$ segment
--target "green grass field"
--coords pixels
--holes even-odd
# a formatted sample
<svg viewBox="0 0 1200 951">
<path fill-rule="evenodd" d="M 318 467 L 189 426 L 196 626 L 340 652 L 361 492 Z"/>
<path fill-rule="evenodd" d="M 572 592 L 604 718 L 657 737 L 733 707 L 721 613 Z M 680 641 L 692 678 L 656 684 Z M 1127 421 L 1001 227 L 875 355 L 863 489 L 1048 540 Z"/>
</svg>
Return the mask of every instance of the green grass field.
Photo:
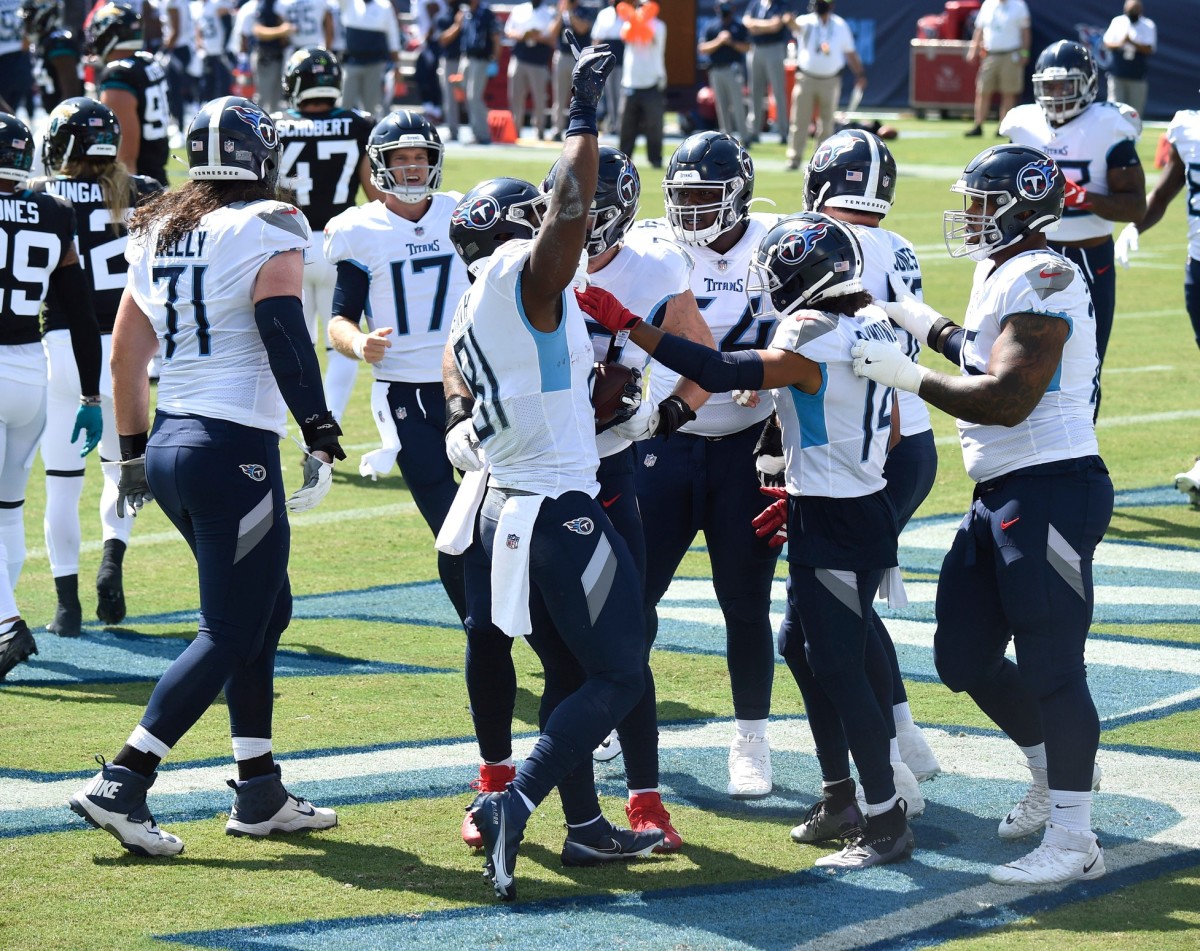
<svg viewBox="0 0 1200 951">
<path fill-rule="evenodd" d="M 964 948 L 1183 949 L 1200 945 L 1200 854 L 1195 830 L 1200 820 L 1200 689 L 1182 682 L 1159 712 L 1106 720 L 1100 762 L 1117 777 L 1164 768 L 1161 784 L 1163 864 L 1136 873 L 1109 859 L 1111 887 L 1073 886 L 1040 902 L 1021 891 L 971 898 L 985 867 L 939 873 L 964 875 L 962 904 L 940 931 L 915 918 L 910 938 L 890 944 L 889 914 L 924 902 L 927 879 L 879 876 L 839 909 L 839 932 L 817 920 L 826 885 L 806 873 L 821 850 L 792 845 L 786 832 L 812 800 L 819 781 L 808 749 L 781 727 L 778 795 L 759 809 L 724 798 L 723 731 L 731 714 L 728 678 L 720 651 L 658 650 L 654 659 L 664 734 L 682 737 L 712 722 L 722 738 L 687 754 L 685 741 L 664 744 L 669 806 L 686 843 L 681 854 L 617 869 L 567 870 L 558 865 L 562 817 L 553 798 L 532 818 L 517 870 L 524 912 L 498 910 L 458 832 L 472 769 L 470 721 L 462 678 L 463 633 L 446 624 L 387 621 L 449 613 L 437 582 L 431 539 L 398 473 L 374 483 L 356 476 L 357 457 L 377 443 L 364 371 L 343 424 L 350 456 L 322 507 L 293 521 L 291 585 L 302 603 L 280 647 L 310 660 L 418 667 L 340 670 L 278 678 L 274 746 L 295 791 L 339 808 L 340 827 L 325 834 L 258 842 L 222 835 L 229 796 L 220 780 L 232 775 L 226 714 L 220 700 L 174 751 L 150 800 L 162 824 L 185 839 L 188 850 L 174 861 L 148 861 L 127 856 L 109 836 L 85 828 L 59 803 L 94 770 L 93 753 L 115 754 L 139 718 L 154 681 L 142 678 L 39 684 L 12 673 L 0 696 L 0 948 L 155 947 L 172 934 L 191 947 L 626 947 L 913 947 L 945 943 Z M 1200 597 L 1196 573 L 1200 515 L 1168 487 L 1200 450 L 1200 362 L 1182 300 L 1187 233 L 1182 199 L 1144 238 L 1133 268 L 1119 273 L 1116 323 L 1105 369 L 1100 445 L 1120 495 L 1109 535 L 1129 571 L 1162 570 L 1173 611 L 1099 615 L 1094 630 L 1116 652 L 1200 647 Z M 953 318 L 964 311 L 973 265 L 948 258 L 942 240 L 942 209 L 960 207 L 948 189 L 979 143 L 962 138 L 963 123 L 907 121 L 892 146 L 901 170 L 897 204 L 886 224 L 912 240 L 922 261 L 926 301 Z M 189 638 L 198 601 L 194 561 L 161 512 L 151 505 L 140 515 L 126 560 L 127 644 L 146 654 L 153 638 Z M 932 805 L 957 790 L 955 740 L 998 743 L 997 733 L 971 703 L 927 678 L 912 681 L 911 701 L 917 720 L 945 738 L 938 751 L 949 774 L 923 788 Z M 40 532 L 44 495 L 40 459 L 33 468 L 25 511 L 29 553 L 16 595 L 49 663 L 64 644 L 39 628 L 53 615 L 54 590 Z M 508 174 L 540 181 L 557 151 L 523 147 L 449 152 L 443 184 L 463 191 L 485 176 Z M 942 459 L 936 486 L 917 517 L 933 525 L 964 511 L 971 493 L 949 418 L 933 411 Z M 756 146 L 756 193 L 781 213 L 800 209 L 803 177 L 784 171 L 782 146 Z M 99 561 L 99 467 L 92 462 L 85 488 L 81 585 L 89 614 L 89 581 Z M 914 826 L 920 855 L 954 854 L 960 820 L 932 807 Z M 533 731 L 542 677 L 530 650 L 518 649 L 518 732 Z M 776 678 L 774 713 L 802 736 L 799 693 L 782 665 Z M 621 818 L 622 775 L 619 761 L 600 769 L 608 817 Z M 362 919 L 364 932 L 313 929 L 276 933 L 251 929 L 332 919 Z M 662 214 L 660 178 L 647 167 L 641 216 Z M 708 578 L 708 558 L 700 551 L 688 555 L 681 576 Z M 1160 806 L 1132 801 L 1125 813 L 1131 831 Z M 1158 129 L 1149 129 L 1140 146 L 1151 184 Z M 759 938 L 751 919 L 765 914 L 778 922 L 778 934 Z M 906 573 L 919 584 L 936 581 L 936 560 Z M 978 828 L 993 839 L 995 807 L 980 807 Z M 763 905 L 790 887 L 813 900 Z M 1134 689 L 1141 676 L 1134 663 L 1119 683 Z M 169 785 L 194 772 L 196 786 Z M 1021 779 L 1010 755 L 1009 784 Z"/>
</svg>

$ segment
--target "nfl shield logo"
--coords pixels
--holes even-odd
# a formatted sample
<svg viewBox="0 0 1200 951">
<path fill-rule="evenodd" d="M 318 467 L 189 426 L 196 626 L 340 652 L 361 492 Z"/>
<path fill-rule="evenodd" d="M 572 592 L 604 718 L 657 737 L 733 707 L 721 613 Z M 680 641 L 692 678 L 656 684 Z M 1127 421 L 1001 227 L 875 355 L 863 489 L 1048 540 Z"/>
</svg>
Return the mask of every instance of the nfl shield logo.
<svg viewBox="0 0 1200 951">
<path fill-rule="evenodd" d="M 507 534 L 506 544 L 509 549 L 518 549 L 520 540 L 518 535 L 514 534 Z"/>
<path fill-rule="evenodd" d="M 717 268 L 719 272 L 724 272 L 728 269 L 729 265 L 728 261 L 724 259 L 717 260 Z"/>
<path fill-rule="evenodd" d="M 423 226 L 414 226 L 414 232 L 415 236 L 420 237 L 424 236 L 425 230 Z"/>
<path fill-rule="evenodd" d="M 406 407 L 400 406 L 395 411 L 395 415 L 398 420 L 403 420 L 407 418 L 407 411 Z"/>
</svg>

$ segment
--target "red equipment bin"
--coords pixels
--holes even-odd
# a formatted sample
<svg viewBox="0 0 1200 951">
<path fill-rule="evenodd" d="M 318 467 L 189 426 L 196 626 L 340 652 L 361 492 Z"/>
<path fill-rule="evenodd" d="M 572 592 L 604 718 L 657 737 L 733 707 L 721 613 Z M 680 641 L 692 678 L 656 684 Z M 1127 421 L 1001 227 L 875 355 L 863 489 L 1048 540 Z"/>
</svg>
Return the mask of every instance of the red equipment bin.
<svg viewBox="0 0 1200 951">
<path fill-rule="evenodd" d="M 969 22 L 973 22 L 973 18 L 978 12 L 982 5 L 982 0 L 949 0 L 945 4 L 945 18 L 941 38 L 951 40 L 970 40 L 971 36 L 967 32 Z"/>
<path fill-rule="evenodd" d="M 951 114 L 972 114 L 978 61 L 968 62 L 965 57 L 970 42 L 957 40 L 927 40 L 915 39 L 910 41 L 910 106 L 920 114 L 936 110 L 944 116 Z"/>
</svg>

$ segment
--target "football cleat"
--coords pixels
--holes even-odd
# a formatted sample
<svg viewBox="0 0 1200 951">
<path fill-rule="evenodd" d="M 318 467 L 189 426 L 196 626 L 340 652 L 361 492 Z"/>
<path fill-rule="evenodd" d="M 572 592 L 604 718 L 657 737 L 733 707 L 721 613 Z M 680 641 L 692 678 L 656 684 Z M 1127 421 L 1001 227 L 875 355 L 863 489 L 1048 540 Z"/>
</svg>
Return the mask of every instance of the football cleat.
<svg viewBox="0 0 1200 951">
<path fill-rule="evenodd" d="M 602 819 L 586 827 L 598 826 L 602 830 L 599 836 L 585 841 L 573 837 L 585 831 L 581 829 L 569 829 L 561 854 L 562 865 L 566 867 L 586 867 L 616 861 L 622 861 L 649 855 L 664 845 L 664 831 L 653 827 L 644 831 L 633 831 L 612 826 L 607 820 Z"/>
<path fill-rule="evenodd" d="M 501 764 L 480 764 L 479 777 L 470 783 L 470 787 L 482 794 L 504 791 L 516 775 L 516 766 Z M 478 795 L 467 809 L 461 824 L 461 834 L 464 842 L 473 849 L 483 848 L 483 840 L 472 819 L 471 810 L 482 798 Z"/>
<path fill-rule="evenodd" d="M 1042 830 L 1049 819 L 1051 809 L 1046 770 L 1041 768 L 1029 767 L 1032 774 L 1032 782 L 1023 796 L 1003 820 L 999 823 L 998 834 L 1000 838 L 1014 841 Z M 1101 770 L 1098 764 L 1094 764 L 1092 786 L 1093 793 L 1099 790 L 1101 781 Z"/>
<path fill-rule="evenodd" d="M 909 768 L 920 784 L 932 779 L 941 772 L 941 768 L 920 727 L 910 721 L 902 724 L 897 724 L 897 739 L 900 751 L 901 759 Z"/>
<path fill-rule="evenodd" d="M 483 840 L 486 855 L 485 866 L 485 877 L 492 885 L 498 898 L 503 901 L 513 901 L 517 898 L 514 871 L 519 845 L 523 838 L 523 827 L 519 827 L 513 816 L 512 797 L 516 794 L 509 789 L 503 792 L 482 794 L 471 809 L 471 817 Z"/>
<path fill-rule="evenodd" d="M 729 776 L 728 793 L 732 798 L 760 798 L 769 795 L 773 788 L 773 779 L 769 745 L 766 736 L 751 734 L 746 737 L 736 735 L 731 745 L 728 761 Z"/>
<path fill-rule="evenodd" d="M 74 638 L 82 635 L 82 608 L 78 601 L 73 604 L 65 604 L 60 600 L 56 607 L 55 618 L 46 624 L 46 629 L 60 637 Z"/>
<path fill-rule="evenodd" d="M 596 748 L 593 752 L 593 760 L 597 762 L 608 762 L 620 755 L 622 752 L 620 741 L 616 730 L 614 729 Z"/>
<path fill-rule="evenodd" d="M 4 680 L 8 673 L 17 665 L 38 652 L 36 643 L 25 622 L 18 618 L 9 630 L 0 635 L 0 683 Z"/>
<path fill-rule="evenodd" d="M 227 784 L 236 792 L 235 798 L 225 830 L 227 835 L 238 836 L 265 837 L 274 832 L 287 832 L 328 829 L 337 825 L 336 812 L 331 809 L 315 807 L 305 799 L 291 795 L 282 784 L 280 767 L 276 765 L 273 773 L 244 781 L 228 780 Z"/>
<path fill-rule="evenodd" d="M 1047 822 L 1045 835 L 1041 844 L 1019 860 L 991 868 L 989 878 L 997 884 L 1034 886 L 1063 883 L 1078 880 L 1092 880 L 1105 875 L 1103 849 L 1094 833 L 1069 830 L 1052 822 Z"/>
<path fill-rule="evenodd" d="M 920 791 L 918 782 L 909 766 L 902 761 L 891 763 L 896 794 L 905 802 L 906 817 L 912 819 L 922 815 L 926 807 L 925 799 Z M 867 804 L 861 784 L 856 791 L 857 804 L 865 816 L 867 812 Z"/>
<path fill-rule="evenodd" d="M 829 799 L 824 796 L 807 811 L 802 822 L 791 830 L 791 838 L 795 843 L 812 844 L 846 838 L 856 830 L 864 828 L 865 822 L 864 816 L 856 800 L 852 797 L 847 800 L 844 796 Z M 852 786 L 854 780 L 847 780 Z"/>
<path fill-rule="evenodd" d="M 682 845 L 682 838 L 671 823 L 670 815 L 663 805 L 660 794 L 655 792 L 634 793 L 625 809 L 632 832 L 645 832 L 662 831 L 663 841 L 654 851 L 661 853 L 678 851 Z"/>
<path fill-rule="evenodd" d="M 82 790 L 70 797 L 69 808 L 90 824 L 113 835 L 127 851 L 143 857 L 172 856 L 184 851 L 184 843 L 177 837 L 158 828 L 147 806 L 146 795 L 156 780 L 157 772 L 147 777 L 126 768 L 106 763 L 101 756 L 96 756 L 103 768 Z"/>
<path fill-rule="evenodd" d="M 914 837 L 905 817 L 905 801 L 901 798 L 891 810 L 878 816 L 866 818 L 865 826 L 851 831 L 842 850 L 836 853 L 818 858 L 813 865 L 829 868 L 850 869 L 862 869 L 903 860 L 910 856 L 914 847 Z"/>
<path fill-rule="evenodd" d="M 127 616 L 123 588 L 122 566 L 126 545 L 117 539 L 109 539 L 104 544 L 104 551 L 96 578 L 97 604 L 96 615 L 99 620 L 107 625 L 119 624 Z"/>
<path fill-rule="evenodd" d="M 1174 482 L 1175 488 L 1188 496 L 1190 502 L 1195 508 L 1200 508 L 1200 457 L 1188 472 L 1176 474 Z"/>
</svg>

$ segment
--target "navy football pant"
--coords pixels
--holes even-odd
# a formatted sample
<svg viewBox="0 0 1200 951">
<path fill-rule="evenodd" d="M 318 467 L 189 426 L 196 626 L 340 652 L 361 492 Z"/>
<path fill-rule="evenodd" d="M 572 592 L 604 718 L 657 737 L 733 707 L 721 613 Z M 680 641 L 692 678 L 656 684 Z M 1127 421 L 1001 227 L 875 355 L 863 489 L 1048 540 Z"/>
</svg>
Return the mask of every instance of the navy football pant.
<svg viewBox="0 0 1200 951">
<path fill-rule="evenodd" d="M 1114 241 L 1110 239 L 1091 247 L 1073 247 L 1049 242 L 1050 248 L 1066 257 L 1079 267 L 1086 279 L 1095 311 L 1097 351 L 1099 360 L 1102 365 L 1113 327 L 1116 297 L 1115 290 Z"/>
<path fill-rule="evenodd" d="M 454 471 L 446 456 L 444 437 L 445 412 L 444 391 L 441 382 L 423 384 L 392 382 L 388 388 L 388 405 L 401 447 L 397 460 L 401 473 L 419 511 L 435 536 L 440 529 L 457 491 Z M 437 556 L 440 581 L 461 620 L 466 614 L 462 557 L 438 552 Z"/>
<path fill-rule="evenodd" d="M 174 746 L 225 689 L 233 737 L 271 738 L 272 731 L 273 677 L 275 655 L 280 636 L 290 621 L 292 600 L 287 574 L 290 536 L 276 434 L 224 421 L 201 418 L 174 418 L 158 413 L 146 453 L 147 478 L 157 503 L 190 545 L 197 562 L 200 593 L 199 633 L 165 672 L 152 694 L 140 726 L 169 746 Z"/>
<path fill-rule="evenodd" d="M 657 607 L 698 532 L 704 531 L 717 598 L 726 622 L 726 653 L 732 688 L 734 713 L 738 719 L 766 719 L 769 715 L 775 661 L 770 609 L 771 588 L 778 551 L 756 536 L 751 522 L 771 501 L 761 494 L 752 454 L 763 426 L 759 424 L 722 438 L 708 438 L 680 433 L 639 442 L 636 481 L 646 543 L 646 623 L 650 644 L 657 632 Z"/>
<path fill-rule="evenodd" d="M 539 717 L 543 730 L 532 753 L 522 764 L 513 785 L 537 805 L 558 785 L 568 823 L 589 821 L 600 812 L 591 778 L 591 751 L 632 708 L 643 692 L 644 634 L 636 594 L 640 585 L 629 551 L 597 501 L 580 492 L 569 492 L 557 499 L 544 499 L 529 540 L 530 609 L 534 630 L 528 641 L 544 664 L 546 685 Z M 477 558 L 467 562 L 467 589 L 471 603 L 467 622 L 468 638 L 490 627 L 490 567 Z M 486 497 L 479 518 L 479 543 L 484 554 L 507 542 L 496 538 L 497 521 L 505 498 L 503 491 L 492 489 Z M 478 718 L 474 695 L 472 713 Z"/>
<path fill-rule="evenodd" d="M 1196 344 L 1200 347 L 1200 260 L 1189 258 L 1186 269 L 1184 290 L 1186 307 L 1189 315 Z"/>
<path fill-rule="evenodd" d="M 935 661 L 940 679 L 954 692 L 965 692 L 1019 746 L 1046 745 L 1050 788 L 1061 790 L 1089 791 L 1099 735 L 1099 719 L 1086 682 L 1084 649 L 1094 605 L 1092 560 L 1111 518 L 1114 495 L 1108 472 L 1100 457 L 1087 457 L 1028 467 L 976 485 L 973 502 L 942 565 L 936 600 Z M 1016 664 L 1004 657 L 1010 638 L 1016 649 Z"/>
</svg>

